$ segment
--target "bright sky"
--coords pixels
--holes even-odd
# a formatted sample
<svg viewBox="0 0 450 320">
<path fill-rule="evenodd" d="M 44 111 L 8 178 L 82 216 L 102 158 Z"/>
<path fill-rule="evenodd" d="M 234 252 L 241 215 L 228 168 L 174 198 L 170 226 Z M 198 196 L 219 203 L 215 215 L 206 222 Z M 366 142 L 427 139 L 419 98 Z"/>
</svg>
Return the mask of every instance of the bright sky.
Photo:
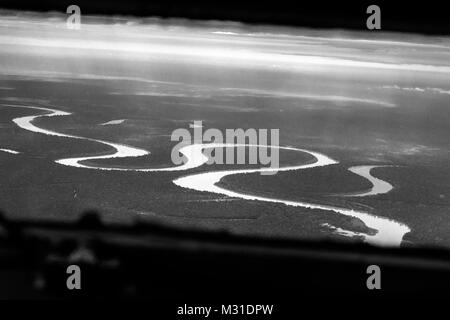
<svg viewBox="0 0 450 320">
<path fill-rule="evenodd" d="M 249 32 L 247 27 L 237 24 L 215 23 L 199 25 L 178 22 L 172 26 L 160 24 L 158 20 L 152 20 L 148 23 L 140 24 L 133 20 L 117 23 L 100 23 L 100 19 L 89 18 L 88 23 L 82 23 L 81 30 L 68 30 L 63 15 L 55 16 L 30 15 L 28 16 L 0 16 L 0 54 L 22 55 L 43 57 L 62 56 L 76 56 L 83 58 L 106 56 L 128 60 L 167 60 L 182 61 L 199 64 L 207 64 L 253 68 L 283 69 L 291 71 L 336 72 L 399 71 L 450 74 L 450 40 L 446 38 L 407 36 L 401 42 L 396 34 L 380 36 L 376 39 L 365 39 L 366 34 L 326 31 L 320 32 L 307 30 L 264 27 L 264 32 Z"/>
</svg>

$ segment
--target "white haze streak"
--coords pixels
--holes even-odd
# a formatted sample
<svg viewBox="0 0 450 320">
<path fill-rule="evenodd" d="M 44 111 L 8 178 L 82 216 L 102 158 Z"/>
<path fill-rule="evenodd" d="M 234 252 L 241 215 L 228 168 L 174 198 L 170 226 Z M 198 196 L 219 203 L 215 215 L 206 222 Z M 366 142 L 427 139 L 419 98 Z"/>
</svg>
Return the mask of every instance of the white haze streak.
<svg viewBox="0 0 450 320">
<path fill-rule="evenodd" d="M 95 41 L 87 41 L 80 39 L 42 39 L 27 37 L 20 38 L 6 35 L 0 35 L 0 45 L 7 46 L 12 44 L 18 45 L 79 50 L 98 50 L 106 52 L 116 52 L 142 54 L 146 56 L 152 55 L 156 55 L 164 57 L 170 56 L 177 57 L 195 57 L 201 59 L 200 61 L 207 61 L 210 59 L 220 60 L 224 62 L 230 61 L 242 63 L 244 61 L 266 65 L 275 64 L 282 64 L 286 68 L 292 69 L 315 66 L 376 69 L 381 70 L 413 71 L 420 72 L 430 72 L 450 74 L 450 67 L 443 65 L 431 65 L 416 63 L 392 63 L 367 61 L 343 58 L 297 54 L 284 54 L 269 52 L 261 52 L 253 50 L 244 49 L 199 47 L 184 45 L 150 44 L 134 42 L 110 42 L 97 40 Z"/>
<path fill-rule="evenodd" d="M 113 120 L 103 123 L 99 124 L 100 126 L 115 125 L 121 124 L 126 121 L 125 120 L 125 119 L 121 119 L 117 120 Z"/>
<path fill-rule="evenodd" d="M 12 154 L 19 154 L 20 152 L 14 150 L 8 149 L 0 148 L 0 151 Z"/>
</svg>

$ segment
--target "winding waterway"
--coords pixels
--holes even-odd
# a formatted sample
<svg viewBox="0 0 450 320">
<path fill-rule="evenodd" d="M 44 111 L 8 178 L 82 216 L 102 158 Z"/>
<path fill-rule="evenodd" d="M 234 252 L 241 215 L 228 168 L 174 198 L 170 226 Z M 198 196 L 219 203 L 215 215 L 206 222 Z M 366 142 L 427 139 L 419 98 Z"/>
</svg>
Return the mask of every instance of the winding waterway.
<svg viewBox="0 0 450 320">
<path fill-rule="evenodd" d="M 350 167 L 348 170 L 366 179 L 372 183 L 372 187 L 369 191 L 349 195 L 347 196 L 360 197 L 371 196 L 380 194 L 384 194 L 389 192 L 394 188 L 391 184 L 385 181 L 375 177 L 371 175 L 371 170 L 374 168 L 385 167 L 389 166 L 375 165 L 370 165 L 372 166 L 366 165 L 368 166 L 358 166 Z"/>
<path fill-rule="evenodd" d="M 336 232 L 350 237 L 359 236 L 366 242 L 373 244 L 385 246 L 399 246 L 405 234 L 410 231 L 409 227 L 399 222 L 383 217 L 356 210 L 301 201 L 292 201 L 276 198 L 263 197 L 251 194 L 238 192 L 220 187 L 217 184 L 225 177 L 231 175 L 273 171 L 286 171 L 303 170 L 317 167 L 337 164 L 338 162 L 323 154 L 309 150 L 290 147 L 269 146 L 273 148 L 308 153 L 316 159 L 313 163 L 276 168 L 243 169 L 235 170 L 209 171 L 176 178 L 173 183 L 180 187 L 200 192 L 207 192 L 250 201 L 257 201 L 277 203 L 293 207 L 300 207 L 310 209 L 318 209 L 359 219 L 369 228 L 376 232 L 355 232 L 325 225 Z M 33 122 L 36 118 L 44 117 L 67 116 L 71 113 L 54 109 L 33 106 L 1 104 L 5 107 L 33 109 L 45 113 L 36 115 L 14 118 L 13 122 L 19 127 L 29 131 L 53 136 L 91 141 L 110 146 L 113 150 L 111 154 L 61 159 L 55 160 L 57 164 L 73 167 L 89 169 L 115 171 L 161 172 L 168 171 L 184 171 L 198 167 L 206 163 L 208 159 L 203 153 L 204 149 L 222 147 L 255 146 L 254 145 L 224 144 L 195 144 L 183 147 L 179 150 L 187 159 L 183 165 L 161 168 L 136 168 L 108 167 L 84 163 L 88 161 L 117 158 L 140 157 L 151 154 L 146 150 L 101 140 L 60 133 L 35 126 Z M 374 184 L 380 185 L 380 180 L 370 176 L 370 168 L 367 175 L 365 169 L 360 168 L 357 173 L 366 178 Z M 376 194 L 377 190 L 372 189 L 369 193 Z M 268 147 L 259 144 L 258 147 Z"/>
</svg>

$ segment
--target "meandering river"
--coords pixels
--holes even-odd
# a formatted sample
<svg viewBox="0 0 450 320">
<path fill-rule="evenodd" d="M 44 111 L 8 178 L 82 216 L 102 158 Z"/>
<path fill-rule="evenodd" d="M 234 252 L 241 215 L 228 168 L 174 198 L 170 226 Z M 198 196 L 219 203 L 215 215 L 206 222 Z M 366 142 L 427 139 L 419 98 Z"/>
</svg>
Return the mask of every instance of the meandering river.
<svg viewBox="0 0 450 320">
<path fill-rule="evenodd" d="M 372 196 L 374 195 L 387 193 L 393 189 L 393 186 L 389 183 L 385 181 L 375 177 L 371 175 L 371 170 L 374 168 L 383 167 L 387 167 L 389 166 L 377 165 L 370 165 L 372 166 L 366 165 L 368 166 L 358 166 L 350 167 L 348 170 L 356 174 L 365 178 L 372 183 L 372 188 L 365 192 L 352 194 L 348 196 L 359 197 Z"/>
<path fill-rule="evenodd" d="M 338 162 L 323 154 L 309 150 L 291 147 L 269 147 L 307 153 L 315 158 L 315 162 L 301 165 L 273 168 L 244 169 L 236 170 L 210 171 L 183 176 L 175 179 L 173 183 L 177 186 L 198 192 L 207 192 L 250 201 L 258 201 L 282 204 L 288 206 L 322 210 L 359 219 L 369 228 L 376 232 L 355 232 L 335 227 L 327 224 L 326 227 L 346 236 L 359 236 L 366 242 L 377 245 L 388 246 L 399 246 L 405 234 L 410 231 L 409 227 L 402 223 L 383 217 L 375 215 L 362 211 L 301 201 L 292 201 L 276 198 L 263 197 L 247 193 L 238 192 L 220 187 L 218 183 L 225 177 L 231 175 L 273 171 L 286 171 L 303 170 L 317 167 L 337 164 Z M 184 171 L 202 166 L 209 159 L 203 154 L 203 150 L 208 148 L 245 146 L 238 144 L 197 144 L 186 146 L 180 149 L 180 153 L 186 157 L 187 161 L 183 165 L 161 168 L 135 168 L 109 167 L 87 164 L 88 161 L 117 158 L 140 157 L 151 154 L 147 150 L 101 140 L 66 134 L 41 128 L 34 125 L 33 121 L 41 117 L 69 116 L 71 113 L 54 109 L 33 106 L 21 105 L 1 104 L 5 107 L 34 109 L 41 112 L 37 115 L 27 116 L 13 119 L 14 123 L 21 128 L 33 132 L 54 136 L 75 139 L 80 139 L 95 142 L 109 146 L 113 151 L 109 154 L 103 155 L 69 158 L 55 160 L 57 164 L 73 167 L 98 170 L 119 171 L 158 172 L 171 171 Z M 387 188 L 383 181 L 371 176 L 369 170 L 375 166 L 353 167 L 351 171 L 360 175 L 372 182 L 374 186 L 371 191 L 360 194 L 358 196 L 370 195 L 379 193 Z M 262 148 L 267 146 L 257 145 Z"/>
</svg>

